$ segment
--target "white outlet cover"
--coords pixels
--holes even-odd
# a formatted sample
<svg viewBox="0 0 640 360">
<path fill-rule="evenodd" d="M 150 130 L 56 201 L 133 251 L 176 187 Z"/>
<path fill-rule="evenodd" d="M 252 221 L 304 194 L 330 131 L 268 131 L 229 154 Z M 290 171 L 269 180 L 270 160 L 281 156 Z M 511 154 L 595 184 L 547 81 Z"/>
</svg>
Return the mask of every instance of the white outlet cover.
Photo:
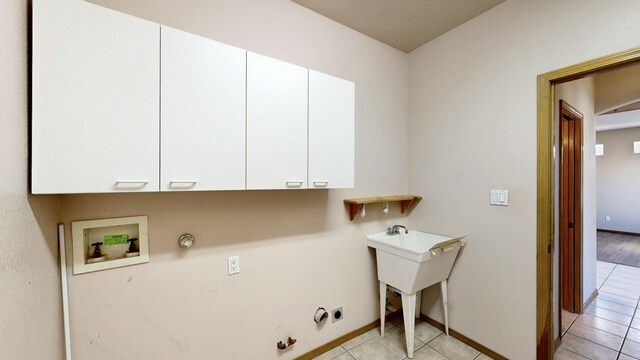
<svg viewBox="0 0 640 360">
<path fill-rule="evenodd" d="M 239 256 L 232 256 L 228 258 L 228 275 L 238 274 L 240 271 Z"/>
</svg>

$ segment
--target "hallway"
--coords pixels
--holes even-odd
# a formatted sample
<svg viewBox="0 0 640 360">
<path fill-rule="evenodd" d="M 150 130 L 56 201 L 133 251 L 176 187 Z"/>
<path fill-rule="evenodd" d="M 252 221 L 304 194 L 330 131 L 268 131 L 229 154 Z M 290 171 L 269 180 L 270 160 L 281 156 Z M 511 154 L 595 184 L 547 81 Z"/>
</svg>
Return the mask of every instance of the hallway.
<svg viewBox="0 0 640 360">
<path fill-rule="evenodd" d="M 631 360 L 640 358 L 640 312 L 638 308 L 638 301 L 640 297 L 640 268 L 606 262 L 597 261 L 597 285 L 599 293 L 597 297 L 587 308 L 582 315 L 573 314 L 563 310 L 562 317 L 562 329 L 563 337 L 562 344 L 555 354 L 555 359 Z"/>
</svg>

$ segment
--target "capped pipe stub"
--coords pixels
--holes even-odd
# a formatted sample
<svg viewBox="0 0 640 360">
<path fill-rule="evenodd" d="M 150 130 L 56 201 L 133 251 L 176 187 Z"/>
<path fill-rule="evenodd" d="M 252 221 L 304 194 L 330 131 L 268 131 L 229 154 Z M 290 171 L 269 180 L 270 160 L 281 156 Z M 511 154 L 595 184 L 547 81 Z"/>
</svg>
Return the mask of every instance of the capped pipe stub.
<svg viewBox="0 0 640 360">
<path fill-rule="evenodd" d="M 329 316 L 328 312 L 323 307 L 319 307 L 316 311 L 314 316 L 314 320 L 317 324 L 321 325 L 325 323 L 327 320 Z"/>
<path fill-rule="evenodd" d="M 195 238 L 190 234 L 184 234 L 179 237 L 178 242 L 179 246 L 183 248 L 190 248 L 193 244 L 195 240 Z"/>
</svg>

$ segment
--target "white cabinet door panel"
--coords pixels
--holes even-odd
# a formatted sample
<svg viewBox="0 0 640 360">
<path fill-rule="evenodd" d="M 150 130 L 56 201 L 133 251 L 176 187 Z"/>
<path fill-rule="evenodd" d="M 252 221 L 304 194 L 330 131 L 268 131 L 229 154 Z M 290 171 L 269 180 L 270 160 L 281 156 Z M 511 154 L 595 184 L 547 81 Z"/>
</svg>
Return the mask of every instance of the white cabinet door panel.
<svg viewBox="0 0 640 360">
<path fill-rule="evenodd" d="M 87 193 L 129 191 L 159 191 L 159 25 L 78 0 L 35 0 L 33 7 L 32 193 Z"/>
<path fill-rule="evenodd" d="M 246 51 L 185 32 L 162 26 L 161 47 L 161 84 L 162 89 L 161 102 L 161 191 L 192 190 L 236 190 L 245 188 L 245 117 L 246 85 Z"/>
<path fill-rule="evenodd" d="M 309 69 L 309 184 L 309 188 L 354 188 L 354 151 L 355 87 L 354 83 Z"/>
<path fill-rule="evenodd" d="M 263 56 L 248 52 L 247 57 L 247 189 L 294 189 L 307 187 L 307 91 L 308 69 Z"/>
</svg>

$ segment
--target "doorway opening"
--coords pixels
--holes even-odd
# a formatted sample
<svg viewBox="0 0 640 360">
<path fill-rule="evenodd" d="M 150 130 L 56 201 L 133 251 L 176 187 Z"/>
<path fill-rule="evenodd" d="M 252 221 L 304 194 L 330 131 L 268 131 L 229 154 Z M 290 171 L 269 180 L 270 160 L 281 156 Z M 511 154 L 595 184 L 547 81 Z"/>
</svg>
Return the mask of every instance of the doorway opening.
<svg viewBox="0 0 640 360">
<path fill-rule="evenodd" d="M 554 196 L 556 189 L 554 181 L 554 134 L 558 131 L 554 127 L 554 110 L 558 106 L 554 100 L 555 86 L 562 83 L 583 78 L 587 76 L 640 62 L 640 49 L 633 49 L 543 74 L 538 76 L 538 169 L 537 184 L 538 188 L 537 225 L 537 328 L 536 332 L 537 354 L 537 359 L 553 359 L 554 353 L 554 317 L 560 314 L 554 314 L 554 297 L 558 297 L 553 290 L 555 221 L 554 208 Z"/>
</svg>

